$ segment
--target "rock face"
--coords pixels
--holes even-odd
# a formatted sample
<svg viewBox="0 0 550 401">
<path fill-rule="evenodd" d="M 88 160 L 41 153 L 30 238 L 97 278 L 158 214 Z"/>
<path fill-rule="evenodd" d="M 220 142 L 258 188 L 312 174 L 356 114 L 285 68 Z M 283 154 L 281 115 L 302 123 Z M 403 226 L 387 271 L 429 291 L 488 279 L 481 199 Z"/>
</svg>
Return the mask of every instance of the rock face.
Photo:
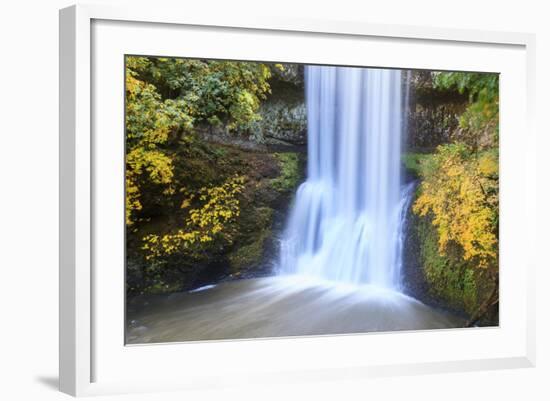
<svg viewBox="0 0 550 401">
<path fill-rule="evenodd" d="M 403 266 L 403 273 L 404 292 L 413 297 L 428 305 L 441 308 L 443 306 L 441 302 L 430 293 L 430 287 L 427 281 L 423 268 L 422 247 L 423 249 L 422 239 L 419 235 L 419 225 L 422 224 L 422 218 L 413 213 L 412 208 L 413 201 L 407 212 L 407 219 L 405 240 L 403 248 L 404 253 L 403 258 L 405 262 Z M 464 314 L 464 312 L 454 309 L 454 314 Z M 448 310 L 450 305 L 444 305 Z"/>
<path fill-rule="evenodd" d="M 304 70 L 302 65 L 283 64 L 281 68 L 272 68 L 273 74 L 270 83 L 272 93 L 262 105 L 259 111 L 262 120 L 253 123 L 250 136 L 253 140 L 270 145 L 288 145 L 295 146 L 304 145 L 307 140 L 307 117 L 304 92 Z"/>
<path fill-rule="evenodd" d="M 271 92 L 266 99 L 262 101 L 258 112 L 260 119 L 240 128 L 235 131 L 230 131 L 226 126 L 199 126 L 194 128 L 205 141 L 235 146 L 245 150 L 259 150 L 266 151 L 269 147 L 274 146 L 283 150 L 296 150 L 296 148 L 303 148 L 307 141 L 307 114 L 304 89 L 304 69 L 302 65 L 284 64 L 279 64 L 277 68 L 275 64 L 271 66 L 272 76 L 269 83 L 271 88 Z"/>
<path fill-rule="evenodd" d="M 262 119 L 254 124 L 253 135 L 259 137 L 263 143 L 274 145 L 306 145 L 307 127 L 306 108 L 304 103 L 299 102 L 291 103 L 280 101 L 272 101 L 264 104 L 260 110 L 260 114 Z"/>
<path fill-rule="evenodd" d="M 272 67 L 272 74 L 275 80 L 283 82 L 289 83 L 299 88 L 303 89 L 304 83 L 304 70 L 303 65 L 297 64 L 285 64 L 281 63 L 282 68 Z"/>
<path fill-rule="evenodd" d="M 468 321 L 493 290 L 493 283 L 473 262 L 463 260 L 462 251 L 458 245 L 452 243 L 448 244 L 446 254 L 440 254 L 439 249 L 437 229 L 432 225 L 432 216 L 418 216 L 413 212 L 412 208 L 418 192 L 407 212 L 407 223 L 405 227 L 405 239 L 403 247 L 403 260 L 402 281 L 404 285 L 403 292 L 430 306 L 440 310 L 445 310 L 462 319 L 464 325 Z M 498 303 L 490 308 L 487 314 L 477 322 L 477 326 L 497 326 L 499 321 Z"/>
<path fill-rule="evenodd" d="M 431 71 L 410 71 L 409 75 L 404 73 L 404 79 L 409 81 L 404 83 L 408 90 L 407 118 L 406 122 L 407 128 L 407 137 L 406 144 L 408 149 L 423 150 L 431 150 L 441 144 L 450 142 L 460 132 L 459 125 L 459 117 L 464 112 L 468 99 L 466 95 L 459 94 L 455 91 L 441 91 L 433 88 Z"/>
</svg>

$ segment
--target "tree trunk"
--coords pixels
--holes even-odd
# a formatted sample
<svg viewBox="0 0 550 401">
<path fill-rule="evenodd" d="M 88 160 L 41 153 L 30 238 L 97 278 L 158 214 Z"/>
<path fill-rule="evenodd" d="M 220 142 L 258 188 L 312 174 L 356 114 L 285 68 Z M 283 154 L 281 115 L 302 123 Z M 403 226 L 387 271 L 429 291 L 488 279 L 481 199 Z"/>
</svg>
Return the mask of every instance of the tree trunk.
<svg viewBox="0 0 550 401">
<path fill-rule="evenodd" d="M 472 316 L 469 321 L 465 325 L 465 327 L 471 327 L 477 322 L 486 314 L 487 314 L 490 309 L 494 305 L 499 302 L 499 280 L 497 274 L 494 279 L 494 285 L 493 290 L 486 300 L 482 303 L 478 309 Z"/>
</svg>

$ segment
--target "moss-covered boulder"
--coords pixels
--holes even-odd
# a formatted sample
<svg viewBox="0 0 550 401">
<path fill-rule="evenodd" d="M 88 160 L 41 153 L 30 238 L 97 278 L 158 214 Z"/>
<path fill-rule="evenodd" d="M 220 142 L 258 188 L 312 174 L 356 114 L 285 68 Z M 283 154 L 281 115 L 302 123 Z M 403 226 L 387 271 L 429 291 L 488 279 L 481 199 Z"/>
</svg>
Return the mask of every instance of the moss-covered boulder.
<svg viewBox="0 0 550 401">
<path fill-rule="evenodd" d="M 271 236 L 271 228 L 273 216 L 273 209 L 265 206 L 248 210 L 245 218 L 241 220 L 241 227 L 244 234 L 242 240 L 228 256 L 231 274 L 238 276 L 242 275 L 252 269 L 258 268 L 263 261 L 264 250 L 266 241 Z"/>
<path fill-rule="evenodd" d="M 494 284 L 490 277 L 481 269 L 464 260 L 460 246 L 451 244 L 447 248 L 445 254 L 441 254 L 439 250 L 437 230 L 433 225 L 430 216 L 420 217 L 409 211 L 406 237 L 405 241 L 403 274 L 406 292 L 425 303 L 440 308 L 450 310 L 459 315 L 463 315 L 465 323 L 490 296 Z M 498 324 L 498 306 L 495 306 L 478 324 L 483 325 L 493 325 Z"/>
</svg>

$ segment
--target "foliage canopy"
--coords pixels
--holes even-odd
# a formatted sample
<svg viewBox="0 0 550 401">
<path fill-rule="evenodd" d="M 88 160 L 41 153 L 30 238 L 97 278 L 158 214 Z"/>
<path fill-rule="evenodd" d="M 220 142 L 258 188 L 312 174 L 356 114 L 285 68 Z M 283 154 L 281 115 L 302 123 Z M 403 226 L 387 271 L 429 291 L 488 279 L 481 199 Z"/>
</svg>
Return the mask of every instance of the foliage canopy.
<svg viewBox="0 0 550 401">
<path fill-rule="evenodd" d="M 420 194 L 413 205 L 414 212 L 422 216 L 431 215 L 433 224 L 437 229 L 440 254 L 444 255 L 450 242 L 456 243 L 463 249 L 463 260 L 475 260 L 480 268 L 496 268 L 498 254 L 498 154 L 496 149 L 477 154 L 464 144 L 459 143 L 439 146 L 435 154 L 431 157 L 424 159 L 421 168 Z"/>
<path fill-rule="evenodd" d="M 191 60 L 184 59 L 127 56 L 126 61 L 126 221 L 130 226 L 136 221 L 139 212 L 143 209 L 142 199 L 146 186 L 149 192 L 158 193 L 160 197 L 173 195 L 179 185 L 174 174 L 174 164 L 178 163 L 178 154 L 171 145 L 181 142 L 185 146 L 191 146 L 193 132 L 203 126 L 220 127 L 228 133 L 260 119 L 257 113 L 260 101 L 270 92 L 269 79 L 272 72 L 266 64 L 247 62 Z"/>
</svg>

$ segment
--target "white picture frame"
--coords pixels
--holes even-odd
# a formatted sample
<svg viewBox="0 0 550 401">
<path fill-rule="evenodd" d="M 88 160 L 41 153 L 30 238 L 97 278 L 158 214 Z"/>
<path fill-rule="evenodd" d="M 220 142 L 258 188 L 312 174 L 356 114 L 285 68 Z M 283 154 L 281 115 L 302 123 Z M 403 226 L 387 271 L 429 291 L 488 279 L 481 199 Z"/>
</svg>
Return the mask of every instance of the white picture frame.
<svg viewBox="0 0 550 401">
<path fill-rule="evenodd" d="M 535 134 L 533 129 L 534 93 L 534 34 L 442 29 L 343 21 L 297 20 L 290 18 L 231 18 L 201 15 L 188 15 L 157 8 L 115 8 L 107 6 L 79 5 L 60 10 L 60 390 L 74 396 L 139 391 L 206 388 L 238 384 L 316 380 L 535 366 L 534 260 L 530 258 L 535 223 Z M 114 71 L 111 78 L 100 71 L 112 65 L 107 56 L 132 53 L 120 45 L 132 40 L 145 42 L 137 53 L 173 56 L 189 55 L 189 49 L 171 50 L 168 44 L 163 48 L 156 47 L 155 40 L 168 33 L 187 34 L 185 29 L 193 30 L 194 38 L 204 34 L 205 47 L 209 46 L 208 34 L 238 35 L 243 41 L 230 50 L 239 55 L 254 51 L 254 45 L 244 46 L 245 41 L 261 33 L 266 41 L 287 37 L 304 45 L 330 41 L 336 38 L 345 46 L 347 42 L 372 46 L 373 54 L 384 55 L 383 47 L 400 46 L 401 51 L 425 49 L 432 54 L 435 46 L 443 59 L 436 64 L 428 57 L 407 66 L 389 54 L 380 65 L 391 67 L 452 69 L 451 52 L 478 52 L 479 58 L 464 69 L 499 72 L 508 77 L 501 89 L 502 106 L 501 175 L 502 218 L 507 222 L 501 230 L 501 263 L 520 265 L 515 269 L 503 270 L 501 326 L 497 328 L 390 334 L 337 336 L 293 339 L 214 342 L 190 345 L 174 344 L 126 347 L 116 333 L 122 329 L 119 310 L 123 309 L 120 283 L 124 265 L 110 269 L 112 289 L 105 288 L 107 275 L 100 271 L 105 257 L 119 260 L 118 251 L 98 250 L 98 231 L 106 227 L 102 221 L 108 220 L 97 194 L 122 184 L 112 166 L 123 164 L 122 135 L 111 144 L 93 136 L 104 120 L 116 128 L 123 123 L 123 106 L 117 97 L 109 106 L 114 115 L 101 121 L 102 109 L 92 99 L 106 95 L 101 90 L 94 92 L 93 80 L 112 79 L 114 91 L 120 88 L 121 70 Z M 132 368 L 126 376 L 118 373 L 142 360 L 146 367 L 165 359 L 169 365 L 182 346 L 195 369 L 185 369 L 185 378 L 151 371 L 144 376 L 132 378 Z M 413 352 L 398 358 L 383 350 L 390 344 L 403 344 L 403 340 L 413 348 L 434 346 L 435 354 L 423 359 Z M 284 60 L 276 48 L 264 49 L 259 59 L 269 61 L 303 61 L 302 48 L 289 46 Z M 372 348 L 369 360 L 359 351 L 339 358 L 337 351 L 351 346 L 362 349 Z M 199 356 L 219 357 L 219 367 L 207 373 Z M 452 339 L 458 343 L 448 354 L 439 352 L 436 345 Z M 272 366 L 262 366 L 256 355 L 270 355 Z M 223 365 L 224 358 L 234 358 L 238 375 L 232 375 L 233 366 Z M 329 61 L 329 55 L 317 56 L 311 51 L 307 60 Z M 291 362 L 276 357 L 286 353 L 302 356 Z M 526 146 L 519 147 L 512 133 L 519 131 Z M 466 351 L 460 344 L 488 344 Z M 314 357 L 319 349 L 325 350 L 324 363 Z M 105 301 L 113 302 L 113 314 L 105 310 Z M 94 297 L 99 288 L 107 294 L 100 300 Z M 492 60 L 485 60 L 487 49 L 494 49 Z M 339 57 L 334 49 L 332 61 Z M 113 180 L 97 178 L 111 175 Z M 119 160 L 112 165 L 104 160 Z M 513 173 L 509 168 L 512 163 L 516 166 Z"/>
</svg>

